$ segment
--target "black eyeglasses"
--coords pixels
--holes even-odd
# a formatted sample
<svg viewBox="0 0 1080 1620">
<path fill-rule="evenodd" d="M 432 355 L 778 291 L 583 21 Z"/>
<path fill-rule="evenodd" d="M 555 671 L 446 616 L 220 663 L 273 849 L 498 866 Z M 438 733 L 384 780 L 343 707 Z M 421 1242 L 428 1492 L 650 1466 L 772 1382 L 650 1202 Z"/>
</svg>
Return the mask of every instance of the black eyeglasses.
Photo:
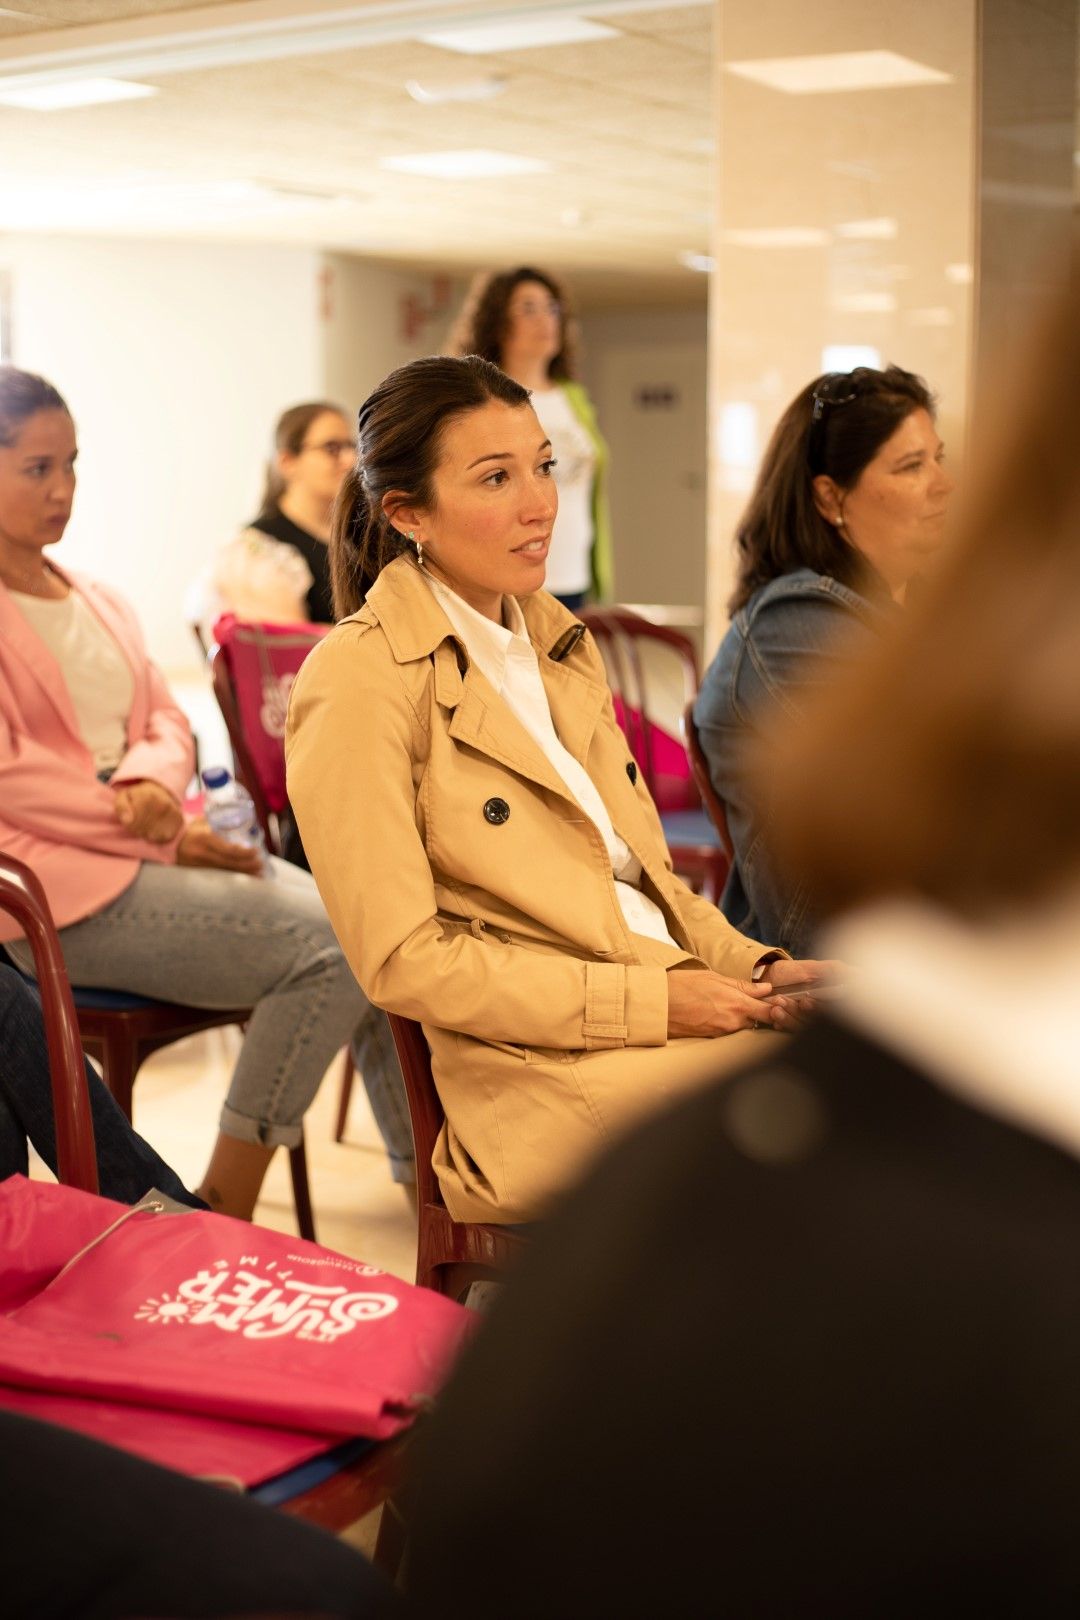
<svg viewBox="0 0 1080 1620">
<path fill-rule="evenodd" d="M 807 460 L 812 473 L 818 469 L 824 426 L 829 412 L 847 405 L 859 397 L 863 390 L 868 376 L 872 375 L 870 368 L 860 367 L 852 371 L 831 373 L 822 378 L 812 394 L 812 409 L 807 448 Z"/>
<path fill-rule="evenodd" d="M 357 451 L 357 442 L 353 440 L 329 440 L 321 443 L 305 444 L 301 446 L 301 451 L 318 451 L 324 453 L 329 459 L 334 460 L 338 459 L 347 452 L 351 455 Z"/>
</svg>

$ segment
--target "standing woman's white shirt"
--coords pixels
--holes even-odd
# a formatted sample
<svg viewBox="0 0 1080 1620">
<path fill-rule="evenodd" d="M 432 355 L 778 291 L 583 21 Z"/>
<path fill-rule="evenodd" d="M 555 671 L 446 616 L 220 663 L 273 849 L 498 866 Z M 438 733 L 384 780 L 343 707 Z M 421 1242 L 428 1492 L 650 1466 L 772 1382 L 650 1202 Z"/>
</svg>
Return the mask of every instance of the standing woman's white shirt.
<svg viewBox="0 0 1080 1620">
<path fill-rule="evenodd" d="M 545 589 L 557 596 L 571 596 L 591 590 L 591 555 L 595 538 L 592 499 L 598 461 L 593 443 L 562 388 L 534 389 L 529 399 L 551 445 L 556 464 L 553 474 L 559 492 L 559 507 L 552 534 L 547 561 Z"/>
</svg>

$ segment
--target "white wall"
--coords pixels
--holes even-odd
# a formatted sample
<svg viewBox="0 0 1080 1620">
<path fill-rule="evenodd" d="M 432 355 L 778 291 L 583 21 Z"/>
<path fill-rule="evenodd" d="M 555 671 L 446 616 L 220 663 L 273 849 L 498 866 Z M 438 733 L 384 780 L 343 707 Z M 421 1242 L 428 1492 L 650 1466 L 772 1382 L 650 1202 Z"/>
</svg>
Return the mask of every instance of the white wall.
<svg viewBox="0 0 1080 1620">
<path fill-rule="evenodd" d="M 392 264 L 336 253 L 324 254 L 321 289 L 325 394 L 353 412 L 389 372 L 412 359 L 443 351 L 448 332 L 466 293 L 466 282 L 458 278 L 430 275 Z"/>
<path fill-rule="evenodd" d="M 11 272 L 13 362 L 48 376 L 68 399 L 80 433 L 80 485 L 73 519 L 57 558 L 120 586 L 135 604 L 154 658 L 168 670 L 194 666 L 194 648 L 182 614 L 185 589 L 218 545 L 254 513 L 274 420 L 286 405 L 324 393 L 318 300 L 320 256 L 310 249 L 12 235 L 0 241 L 0 265 Z"/>
<path fill-rule="evenodd" d="M 705 585 L 707 316 L 704 309 L 625 309 L 587 314 L 581 321 L 584 353 L 583 374 L 611 452 L 610 486 L 617 597 L 622 601 L 678 605 L 702 612 Z"/>
</svg>

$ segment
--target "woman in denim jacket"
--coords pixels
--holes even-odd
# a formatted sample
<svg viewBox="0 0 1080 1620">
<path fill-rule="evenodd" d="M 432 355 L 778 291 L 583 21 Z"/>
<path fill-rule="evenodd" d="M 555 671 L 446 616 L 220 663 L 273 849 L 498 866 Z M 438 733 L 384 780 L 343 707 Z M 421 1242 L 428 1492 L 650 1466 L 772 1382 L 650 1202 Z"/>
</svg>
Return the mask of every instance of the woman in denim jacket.
<svg viewBox="0 0 1080 1620">
<path fill-rule="evenodd" d="M 908 584 L 940 545 L 952 480 L 943 465 L 944 448 L 935 428 L 933 397 L 920 377 L 894 366 L 826 374 L 811 382 L 786 409 L 769 444 L 753 495 L 737 531 L 739 577 L 729 605 L 733 620 L 705 677 L 693 713 L 715 789 L 725 803 L 735 857 L 720 904 L 727 919 L 743 933 L 776 941 L 796 956 L 808 955 L 815 922 L 804 890 L 780 884 L 768 856 L 767 826 L 746 768 L 755 737 L 781 714 L 799 715 L 806 693 L 885 630 L 903 604 Z"/>
</svg>

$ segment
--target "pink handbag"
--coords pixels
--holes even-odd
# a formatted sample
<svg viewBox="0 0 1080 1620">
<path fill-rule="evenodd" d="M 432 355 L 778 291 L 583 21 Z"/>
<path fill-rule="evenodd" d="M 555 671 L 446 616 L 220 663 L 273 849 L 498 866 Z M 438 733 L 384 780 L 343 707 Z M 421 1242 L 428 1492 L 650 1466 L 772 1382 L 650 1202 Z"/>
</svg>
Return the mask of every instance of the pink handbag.
<svg viewBox="0 0 1080 1620">
<path fill-rule="evenodd" d="M 9 1257 L 0 1276 L 0 1404 L 64 1423 L 188 1472 L 226 1474 L 251 1484 L 352 1436 L 387 1439 L 402 1430 L 437 1390 L 473 1319 L 452 1302 L 313 1243 L 213 1214 L 139 1206 L 131 1210 L 84 1192 L 14 1177 L 0 1185 L 0 1253 Z"/>
<path fill-rule="evenodd" d="M 278 815 L 287 805 L 284 753 L 285 724 L 291 683 L 307 655 L 331 627 L 327 625 L 257 623 L 239 620 L 232 614 L 224 614 L 213 624 L 213 637 L 225 655 L 235 695 L 241 729 L 268 809 Z"/>
</svg>

